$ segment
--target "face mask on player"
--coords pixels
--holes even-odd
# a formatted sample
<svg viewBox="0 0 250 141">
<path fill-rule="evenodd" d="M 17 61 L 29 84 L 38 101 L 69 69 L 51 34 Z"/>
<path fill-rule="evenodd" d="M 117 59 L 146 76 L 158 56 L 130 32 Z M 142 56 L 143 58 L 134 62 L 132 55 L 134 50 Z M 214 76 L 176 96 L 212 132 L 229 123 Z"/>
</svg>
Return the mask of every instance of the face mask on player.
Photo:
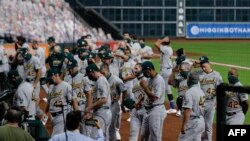
<svg viewBox="0 0 250 141">
<path fill-rule="evenodd" d="M 144 70 L 143 75 L 148 78 L 150 77 L 150 73 L 147 73 L 147 71 L 145 71 Z"/>
<path fill-rule="evenodd" d="M 181 71 L 180 74 L 184 79 L 186 79 L 188 75 L 189 72 L 187 71 Z"/>
<path fill-rule="evenodd" d="M 230 75 L 228 76 L 228 80 L 230 84 L 234 84 L 238 82 L 239 82 L 238 78 L 234 76 Z"/>
<path fill-rule="evenodd" d="M 88 75 L 88 78 L 92 81 L 96 81 L 98 79 L 92 76 L 93 75 Z"/>
<path fill-rule="evenodd" d="M 87 60 L 87 55 L 80 57 L 80 58 L 83 62 L 86 58 Z"/>
</svg>

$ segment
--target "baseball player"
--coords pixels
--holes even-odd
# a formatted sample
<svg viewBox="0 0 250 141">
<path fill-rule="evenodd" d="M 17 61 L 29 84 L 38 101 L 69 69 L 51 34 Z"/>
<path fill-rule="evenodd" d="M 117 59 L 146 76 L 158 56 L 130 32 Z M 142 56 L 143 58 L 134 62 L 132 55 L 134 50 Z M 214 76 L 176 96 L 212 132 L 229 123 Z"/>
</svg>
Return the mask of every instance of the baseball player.
<svg viewBox="0 0 250 141">
<path fill-rule="evenodd" d="M 100 56 L 102 63 L 109 66 L 110 73 L 114 75 L 119 76 L 119 73 L 120 69 L 119 71 L 121 64 L 122 66 L 122 62 L 120 61 L 116 58 L 114 58 L 111 51 L 106 51 L 105 53 L 100 55 Z"/>
<path fill-rule="evenodd" d="M 139 55 L 139 50 L 140 52 L 141 47 L 136 37 L 134 36 L 132 36 L 128 33 L 124 33 L 123 36 L 124 34 L 124 39 L 127 44 L 128 48 L 129 47 L 131 51 L 131 58 L 136 62 L 140 62 L 141 59 Z"/>
<path fill-rule="evenodd" d="M 8 59 L 6 54 L 4 50 L 4 47 L 0 45 L 0 80 L 3 82 L 0 82 L 0 92 L 4 91 L 6 88 L 6 80 L 5 82 L 6 78 L 6 75 L 9 70 L 9 68 Z"/>
<path fill-rule="evenodd" d="M 93 116 L 99 121 L 100 121 L 101 127 L 103 129 L 105 136 L 106 140 L 109 141 L 109 128 L 111 124 L 112 113 L 111 112 L 110 108 L 111 104 L 110 87 L 110 86 L 107 80 L 100 72 L 99 68 L 94 64 L 90 64 L 86 69 L 86 73 L 89 79 L 95 82 L 93 97 L 93 104 L 88 107 L 85 108 L 85 113 L 90 113 L 92 109 L 93 110 L 94 110 Z M 97 129 L 95 128 L 93 128 L 91 135 L 91 137 L 95 137 L 97 133 Z"/>
<path fill-rule="evenodd" d="M 34 56 L 35 56 L 39 59 L 41 66 L 41 80 L 40 78 L 41 85 L 45 84 L 46 79 L 45 78 L 47 69 L 46 68 L 45 62 L 46 60 L 45 54 L 45 50 L 42 48 L 38 46 L 38 42 L 35 40 L 33 40 L 32 45 L 32 47 L 35 52 Z"/>
<path fill-rule="evenodd" d="M 142 72 L 142 68 L 141 64 L 136 64 L 134 68 L 134 74 L 136 77 L 137 78 L 133 79 L 133 85 L 132 92 L 134 96 L 135 103 L 135 107 L 132 109 L 131 113 L 130 130 L 130 135 L 129 140 L 132 141 L 136 141 L 138 140 L 139 132 L 142 126 L 142 123 L 144 114 L 146 114 L 146 111 L 143 105 L 143 101 L 145 96 L 146 95 L 144 90 L 140 85 L 141 78 L 142 80 L 143 78 L 146 82 L 146 78 L 143 76 Z"/>
<path fill-rule="evenodd" d="M 181 132 L 179 136 L 179 141 L 182 141 L 201 140 L 201 136 L 205 129 L 204 116 L 203 118 L 204 113 L 204 109 L 205 95 L 203 91 L 201 89 L 198 83 L 199 83 L 199 77 L 198 73 L 194 72 L 191 72 L 188 77 L 187 80 L 187 84 L 189 88 L 185 94 L 183 100 L 183 118 L 181 128 Z"/>
<path fill-rule="evenodd" d="M 139 53 L 141 60 L 142 63 L 146 61 L 151 61 L 151 59 L 153 56 L 153 52 L 152 48 L 145 44 L 145 40 L 144 39 L 140 39 L 139 44 L 140 42 L 141 50 L 140 48 Z"/>
<path fill-rule="evenodd" d="M 35 98 L 34 96 L 33 100 L 38 100 L 39 98 L 40 91 L 40 87 L 41 69 L 41 64 L 39 59 L 35 56 L 34 56 L 28 52 L 28 48 L 20 48 L 19 53 L 23 56 L 24 60 L 24 68 L 25 80 L 30 83 L 32 84 L 32 85 L 35 89 Z"/>
<path fill-rule="evenodd" d="M 181 116 L 182 104 L 183 99 L 184 95 L 188 89 L 187 83 L 187 79 L 188 75 L 191 70 L 192 66 L 190 63 L 186 62 L 182 62 L 181 64 L 177 64 L 177 68 L 173 69 L 173 71 L 169 79 L 169 85 L 170 83 L 173 87 L 177 88 L 177 92 L 178 96 L 176 100 L 176 105 L 177 103 L 178 110 L 176 114 L 176 116 Z"/>
<path fill-rule="evenodd" d="M 108 65 L 103 64 L 100 69 L 101 73 L 106 77 L 109 83 L 111 92 L 110 94 L 111 96 L 111 110 L 112 114 L 111 123 L 109 130 L 109 140 L 112 141 L 116 141 L 116 123 L 118 118 L 119 120 L 120 112 L 120 104 L 117 102 L 121 99 L 120 98 L 121 93 L 124 97 L 127 95 L 126 90 L 126 88 L 123 82 L 118 76 L 111 74 L 109 69 L 110 69 Z"/>
<path fill-rule="evenodd" d="M 160 73 L 164 79 L 165 85 L 165 93 L 167 94 L 170 104 L 170 109 L 165 112 L 170 113 L 175 113 L 177 112 L 174 106 L 174 101 L 172 91 L 170 85 L 168 84 L 168 80 L 172 72 L 172 68 L 173 66 L 171 58 L 173 54 L 173 50 L 171 46 L 168 44 L 170 44 L 170 40 L 168 36 L 167 36 L 162 39 L 157 40 L 155 44 L 156 48 L 161 52 L 160 72 Z"/>
<path fill-rule="evenodd" d="M 53 126 L 52 136 L 61 133 L 63 133 L 65 128 L 65 117 L 67 113 L 71 111 L 71 107 L 68 106 L 72 104 L 74 110 L 78 110 L 78 105 L 76 95 L 73 95 L 72 88 L 68 83 L 64 81 L 60 78 L 59 73 L 56 69 L 49 69 L 47 72 L 47 79 L 50 79 L 51 82 L 49 83 L 53 83 L 50 88 L 47 95 L 48 103 L 45 111 L 46 115 L 49 111 L 52 117 L 52 128 Z"/>
<path fill-rule="evenodd" d="M 146 113 L 143 118 L 141 136 L 142 136 L 142 140 L 147 141 L 161 141 L 162 139 L 162 135 L 163 123 L 166 116 L 166 110 L 164 104 L 165 95 L 164 94 L 165 88 L 164 81 L 161 75 L 157 74 L 153 65 L 152 62 L 147 61 L 142 64 L 142 69 L 144 76 L 148 78 L 148 80 L 142 79 L 140 81 L 140 85 L 143 89 L 146 94 L 144 98 L 144 106 L 146 110 Z"/>
<path fill-rule="evenodd" d="M 13 85 L 15 89 L 16 87 L 16 91 L 14 95 L 13 102 L 13 106 L 15 106 L 19 107 L 21 111 L 27 114 L 28 119 L 33 120 L 35 120 L 36 108 L 36 103 L 33 99 L 34 95 L 33 97 L 34 88 L 31 83 L 29 83 L 23 80 L 20 76 L 16 70 L 11 70 L 8 74 L 8 79 L 12 85 Z"/>
<path fill-rule="evenodd" d="M 222 78 L 220 74 L 217 71 L 213 70 L 209 62 L 209 58 L 207 56 L 203 56 L 199 58 L 199 60 L 200 66 L 202 70 L 201 71 L 197 71 L 200 75 L 199 80 L 200 78 L 200 84 L 201 88 L 205 94 L 206 98 L 205 103 L 205 110 L 204 114 L 205 124 L 205 131 L 203 135 L 202 136 L 202 140 L 205 140 L 212 141 L 212 127 L 215 110 L 216 100 L 215 98 L 216 94 L 216 88 L 221 82 L 222 84 Z"/>
<path fill-rule="evenodd" d="M 88 65 L 87 59 L 88 55 L 88 51 L 84 48 L 80 48 L 77 50 L 77 54 L 75 56 L 74 54 L 74 59 L 77 61 L 78 65 L 79 72 L 80 72 L 85 75 L 86 68 Z"/>
<path fill-rule="evenodd" d="M 248 99 L 248 94 L 244 93 L 226 92 L 227 98 L 227 105 L 226 112 L 227 110 L 226 117 L 226 124 L 229 125 L 239 125 L 244 123 L 245 117 L 246 112 L 247 114 L 249 104 Z M 238 77 L 239 76 L 238 71 L 236 68 L 230 68 L 230 70 L 228 72 L 228 80 L 230 85 L 235 86 L 242 86 L 242 85 L 239 80 Z"/>
<path fill-rule="evenodd" d="M 48 63 L 51 69 L 52 68 L 57 69 L 57 70 L 61 75 L 61 72 L 64 60 L 64 55 L 65 54 L 61 53 L 61 49 L 60 46 L 54 46 L 53 49 L 53 54 L 52 52 L 48 58 L 47 57 L 46 63 Z"/>
<path fill-rule="evenodd" d="M 48 47 L 49 45 L 49 50 L 50 54 L 52 54 L 54 50 L 54 48 L 56 45 L 55 38 L 52 36 L 51 36 L 47 39 Z"/>
</svg>

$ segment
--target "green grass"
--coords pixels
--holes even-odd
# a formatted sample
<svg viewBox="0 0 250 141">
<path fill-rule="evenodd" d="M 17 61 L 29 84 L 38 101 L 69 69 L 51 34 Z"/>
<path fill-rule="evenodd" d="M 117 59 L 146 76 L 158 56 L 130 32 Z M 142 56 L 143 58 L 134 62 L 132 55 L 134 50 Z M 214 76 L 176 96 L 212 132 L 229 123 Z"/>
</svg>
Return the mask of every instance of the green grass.
<svg viewBox="0 0 250 141">
<path fill-rule="evenodd" d="M 187 53 L 195 53 L 194 56 L 188 56 L 188 58 L 197 59 L 202 55 L 207 55 L 212 62 L 216 62 L 228 64 L 241 66 L 250 67 L 250 42 L 243 42 L 245 41 L 239 42 L 231 42 L 233 41 L 227 42 L 218 42 L 208 41 L 200 42 L 202 41 L 197 42 L 193 41 L 185 42 L 172 41 L 171 46 L 172 46 L 174 51 L 175 51 L 179 48 L 184 48 Z M 239 78 L 242 84 L 246 86 L 250 86 L 250 71 L 248 70 L 239 69 Z M 213 69 L 217 71 L 221 74 L 222 77 L 224 82 L 228 82 L 227 77 L 227 72 L 229 69 L 229 67 L 220 66 L 216 65 L 212 65 Z M 160 63 L 159 59 L 154 59 L 152 60 L 155 66 L 157 71 L 159 71 Z M 245 120 L 245 124 L 250 124 L 250 109 L 247 113 Z M 176 90 L 173 88 L 174 97 L 176 98 Z M 151 46 L 153 46 L 153 43 L 147 43 Z M 216 120 L 216 116 L 215 118 L 214 122 Z"/>
</svg>

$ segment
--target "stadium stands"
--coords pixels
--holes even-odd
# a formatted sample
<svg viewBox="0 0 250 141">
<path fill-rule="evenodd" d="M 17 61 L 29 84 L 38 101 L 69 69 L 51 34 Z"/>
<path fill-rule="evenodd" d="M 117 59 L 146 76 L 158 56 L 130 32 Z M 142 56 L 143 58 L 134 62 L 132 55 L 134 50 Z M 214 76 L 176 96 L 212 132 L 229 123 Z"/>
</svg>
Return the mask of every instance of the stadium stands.
<svg viewBox="0 0 250 141">
<path fill-rule="evenodd" d="M 109 41 L 113 39 L 110 35 L 106 35 L 101 28 L 96 29 L 89 26 L 76 16 L 74 14 L 68 3 L 63 0 L 4 0 L 0 0 L 0 37 L 9 36 L 15 39 L 17 35 L 18 36 L 22 35 L 28 40 L 36 39 L 41 42 L 46 42 L 47 37 L 52 36 L 56 37 L 56 42 L 60 43 L 71 42 L 76 41 L 80 37 L 84 35 L 91 34 L 95 41 Z M 73 26 L 75 21 L 75 27 Z"/>
</svg>

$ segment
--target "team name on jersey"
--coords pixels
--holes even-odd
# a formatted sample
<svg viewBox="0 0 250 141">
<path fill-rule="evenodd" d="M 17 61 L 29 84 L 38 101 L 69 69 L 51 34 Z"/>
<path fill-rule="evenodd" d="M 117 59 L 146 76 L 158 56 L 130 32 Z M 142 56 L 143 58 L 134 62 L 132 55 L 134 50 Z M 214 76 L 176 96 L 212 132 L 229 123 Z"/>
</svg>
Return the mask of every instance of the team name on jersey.
<svg viewBox="0 0 250 141">
<path fill-rule="evenodd" d="M 132 92 L 134 93 L 139 91 L 143 91 L 143 88 L 138 84 L 136 85 L 132 88 Z"/>
<path fill-rule="evenodd" d="M 51 99 L 56 97 L 61 96 L 62 92 L 62 90 L 58 91 L 60 92 L 55 92 L 51 93 Z"/>
<path fill-rule="evenodd" d="M 53 62 L 53 66 L 58 66 L 61 62 L 61 60 L 54 60 Z"/>
<path fill-rule="evenodd" d="M 208 79 L 209 78 L 204 78 L 200 80 L 200 84 L 202 85 L 209 84 L 214 84 L 216 82 L 216 78 Z"/>
<path fill-rule="evenodd" d="M 74 83 L 73 81 L 72 86 L 73 89 L 79 88 L 82 88 L 83 86 L 83 82 L 78 83 Z"/>
<path fill-rule="evenodd" d="M 25 71 L 26 70 L 31 69 L 33 65 L 31 64 L 27 64 L 25 65 L 24 66 Z"/>
<path fill-rule="evenodd" d="M 182 91 L 186 90 L 190 87 L 186 86 L 180 86 L 178 90 L 179 92 Z"/>
<path fill-rule="evenodd" d="M 226 92 L 226 96 L 232 97 L 236 96 L 236 93 L 232 92 Z"/>
</svg>

